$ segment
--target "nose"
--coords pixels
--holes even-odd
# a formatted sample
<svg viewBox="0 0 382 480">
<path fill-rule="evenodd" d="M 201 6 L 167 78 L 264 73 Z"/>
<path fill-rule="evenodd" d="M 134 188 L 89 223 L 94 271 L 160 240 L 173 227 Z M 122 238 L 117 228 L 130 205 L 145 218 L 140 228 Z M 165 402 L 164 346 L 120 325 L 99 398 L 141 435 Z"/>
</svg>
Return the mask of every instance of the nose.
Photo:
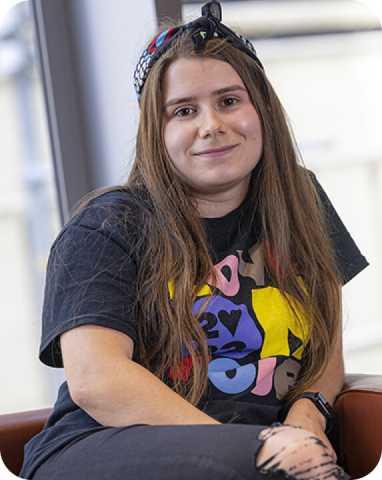
<svg viewBox="0 0 382 480">
<path fill-rule="evenodd" d="M 220 113 L 213 108 L 208 108 L 200 115 L 199 134 L 200 138 L 205 138 L 209 136 L 218 134 L 225 133 L 225 128 L 224 121 Z"/>
</svg>

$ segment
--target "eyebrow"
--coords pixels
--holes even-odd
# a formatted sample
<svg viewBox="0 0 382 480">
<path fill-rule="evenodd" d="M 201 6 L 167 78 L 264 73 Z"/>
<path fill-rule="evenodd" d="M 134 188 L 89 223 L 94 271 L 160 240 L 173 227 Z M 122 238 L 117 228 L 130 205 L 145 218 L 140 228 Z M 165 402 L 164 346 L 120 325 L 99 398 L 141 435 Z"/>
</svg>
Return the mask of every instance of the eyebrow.
<svg viewBox="0 0 382 480">
<path fill-rule="evenodd" d="M 233 86 L 229 86 L 213 91 L 211 94 L 215 96 L 234 91 L 239 90 L 243 91 L 247 93 L 247 89 L 240 85 L 231 85 Z M 177 104 L 190 102 L 196 100 L 196 96 L 190 96 L 188 97 L 176 98 L 169 101 L 165 103 L 164 108 L 165 110 L 169 107 Z"/>
</svg>

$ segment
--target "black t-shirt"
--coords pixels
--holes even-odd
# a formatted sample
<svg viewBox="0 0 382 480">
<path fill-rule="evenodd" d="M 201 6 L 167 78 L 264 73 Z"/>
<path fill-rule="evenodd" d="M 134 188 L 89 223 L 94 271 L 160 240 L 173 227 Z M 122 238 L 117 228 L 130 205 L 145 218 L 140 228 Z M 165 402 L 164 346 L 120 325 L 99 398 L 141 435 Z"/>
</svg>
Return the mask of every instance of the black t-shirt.
<svg viewBox="0 0 382 480">
<path fill-rule="evenodd" d="M 206 413 L 224 423 L 270 424 L 278 419 L 284 396 L 296 381 L 301 365 L 305 334 L 303 314 L 298 322 L 278 289 L 271 285 L 264 269 L 263 250 L 257 218 L 251 209 L 251 203 L 248 197 L 238 208 L 220 218 L 202 219 L 217 277 L 216 292 L 199 321 L 207 336 L 210 353 L 208 372 L 208 388 L 198 407 Z M 56 239 L 51 249 L 47 269 L 40 353 L 40 360 L 50 366 L 63 367 L 58 337 L 64 332 L 81 325 L 94 324 L 118 330 L 130 336 L 136 347 L 137 341 L 136 307 L 136 279 L 142 247 L 139 243 L 142 206 L 130 192 L 118 190 L 101 195 L 68 222 Z M 78 437 L 86 435 L 103 427 L 72 401 L 66 381 L 60 387 L 54 410 L 45 429 L 27 444 L 22 476 L 28 477 L 44 459 Z M 338 265 L 344 284 L 368 265 L 314 175 L 311 174 L 323 204 Z M 207 296 L 212 296 L 211 283 L 207 282 L 199 291 L 192 310 L 196 313 Z M 186 353 L 177 374 L 187 378 L 190 361 Z M 174 285 L 169 280 L 168 289 L 170 299 L 174 294 Z M 136 348 L 132 360 L 138 360 Z M 169 386 L 174 378 L 169 375 Z"/>
</svg>

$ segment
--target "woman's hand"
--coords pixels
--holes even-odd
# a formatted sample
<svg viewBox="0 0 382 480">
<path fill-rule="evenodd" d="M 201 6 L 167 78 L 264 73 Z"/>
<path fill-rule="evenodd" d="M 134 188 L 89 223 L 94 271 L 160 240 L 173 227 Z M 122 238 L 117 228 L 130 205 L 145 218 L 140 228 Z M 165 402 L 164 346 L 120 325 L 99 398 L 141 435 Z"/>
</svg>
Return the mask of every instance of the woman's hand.
<svg viewBox="0 0 382 480">
<path fill-rule="evenodd" d="M 309 399 L 302 398 L 293 403 L 284 421 L 284 425 L 290 425 L 302 428 L 312 433 L 320 439 L 328 449 L 328 454 L 333 457 L 336 462 L 337 460 L 337 456 L 328 438 L 325 433 L 326 423 L 326 419 L 319 411 Z"/>
</svg>

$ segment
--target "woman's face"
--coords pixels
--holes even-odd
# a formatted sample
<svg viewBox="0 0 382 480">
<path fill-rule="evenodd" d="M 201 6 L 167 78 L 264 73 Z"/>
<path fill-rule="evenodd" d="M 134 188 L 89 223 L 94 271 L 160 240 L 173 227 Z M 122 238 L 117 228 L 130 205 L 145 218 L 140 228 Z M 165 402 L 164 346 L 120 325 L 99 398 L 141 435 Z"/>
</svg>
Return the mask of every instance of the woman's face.
<svg viewBox="0 0 382 480">
<path fill-rule="evenodd" d="M 226 191 L 247 192 L 251 173 L 261 157 L 263 144 L 260 119 L 251 101 L 246 88 L 237 72 L 226 62 L 209 58 L 182 58 L 173 62 L 165 73 L 164 82 L 164 142 L 175 169 L 182 180 L 189 185 L 195 194 L 207 195 L 220 194 Z"/>
</svg>

